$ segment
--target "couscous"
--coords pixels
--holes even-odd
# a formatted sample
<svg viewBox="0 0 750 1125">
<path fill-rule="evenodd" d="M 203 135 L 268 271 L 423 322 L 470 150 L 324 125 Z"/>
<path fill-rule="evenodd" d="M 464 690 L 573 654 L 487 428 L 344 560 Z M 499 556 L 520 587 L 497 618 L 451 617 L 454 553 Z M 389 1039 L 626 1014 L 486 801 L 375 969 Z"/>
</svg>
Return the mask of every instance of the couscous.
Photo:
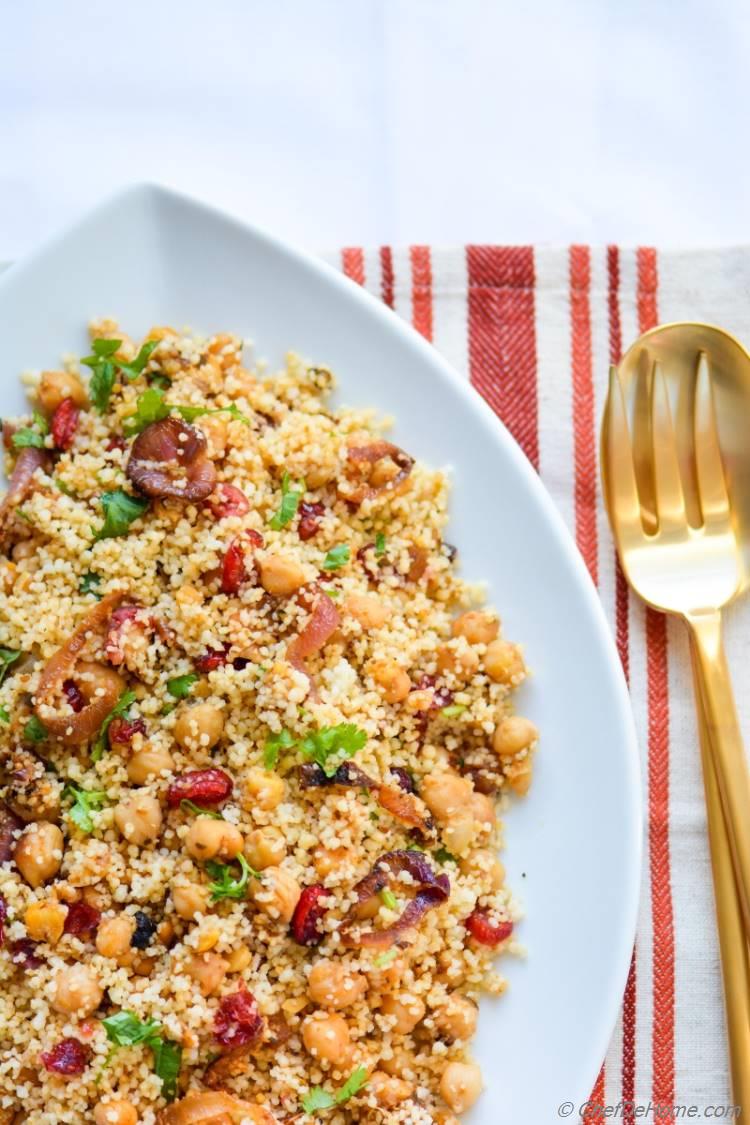
<svg viewBox="0 0 750 1125">
<path fill-rule="evenodd" d="M 482 992 L 505 988 L 491 961 L 499 950 L 513 950 L 517 910 L 498 857 L 500 800 L 528 789 L 537 734 L 532 722 L 511 713 L 511 693 L 527 675 L 523 657 L 475 589 L 457 576 L 456 550 L 445 541 L 447 478 L 389 442 L 374 412 L 330 407 L 331 372 L 291 356 L 284 371 L 270 378 L 249 367 L 241 339 L 154 329 L 136 344 L 110 320 L 91 325 L 91 355 L 26 378 L 35 413 L 2 426 L 11 483 L 0 511 L 2 610 L 0 614 L 0 1125 L 137 1125 L 303 1122 L 447 1125 L 479 1098 L 483 1076 L 468 1054 Z"/>
</svg>

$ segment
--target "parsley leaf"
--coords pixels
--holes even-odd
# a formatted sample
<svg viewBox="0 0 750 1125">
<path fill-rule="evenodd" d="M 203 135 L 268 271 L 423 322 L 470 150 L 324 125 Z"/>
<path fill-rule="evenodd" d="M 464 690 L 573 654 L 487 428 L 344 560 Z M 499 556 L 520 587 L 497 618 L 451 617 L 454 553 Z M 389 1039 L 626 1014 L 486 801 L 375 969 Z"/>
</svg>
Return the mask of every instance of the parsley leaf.
<svg viewBox="0 0 750 1125">
<path fill-rule="evenodd" d="M 137 379 L 142 373 L 152 354 L 159 344 L 160 340 L 149 340 L 143 344 L 135 358 L 133 360 L 126 362 L 115 361 L 118 370 L 125 374 L 130 381 Z"/>
<path fill-rule="evenodd" d="M 385 967 L 391 963 L 399 954 L 399 950 L 395 948 L 392 948 L 375 957 L 373 961 L 373 966 L 378 969 Z"/>
<path fill-rule="evenodd" d="M 386 546 L 386 536 L 381 532 L 376 534 L 375 545 L 375 556 L 379 558 L 385 554 Z"/>
<path fill-rule="evenodd" d="M 384 906 L 388 909 L 394 911 L 397 909 L 398 901 L 394 893 L 386 887 L 379 892 L 379 896 Z"/>
<path fill-rule="evenodd" d="M 314 1087 L 301 1101 L 302 1107 L 306 1113 L 311 1114 L 317 1111 L 333 1108 L 346 1102 L 361 1090 L 367 1083 L 367 1069 L 361 1065 L 350 1076 L 346 1083 L 332 1095 L 321 1087 Z"/>
<path fill-rule="evenodd" d="M 23 427 L 14 432 L 11 439 L 12 445 L 16 448 L 24 448 L 29 447 L 44 448 L 45 443 L 44 439 L 50 430 L 47 421 L 40 413 L 34 411 L 33 416 L 33 425 L 29 427 Z"/>
<path fill-rule="evenodd" d="M 241 852 L 236 857 L 241 873 L 239 878 L 235 877 L 231 865 L 221 863 L 211 860 L 206 863 L 206 870 L 214 881 L 209 886 L 211 893 L 211 901 L 215 902 L 225 899 L 244 899 L 250 877 L 261 878 L 261 874 L 253 869 L 249 864 Z"/>
<path fill-rule="evenodd" d="M 177 410 L 183 419 L 190 422 L 201 416 L 228 413 L 233 418 L 248 426 L 252 426 L 251 420 L 239 410 L 235 403 L 233 403 L 228 406 L 214 409 L 196 406 L 185 406 L 174 404 L 170 404 L 170 409 Z"/>
<path fill-rule="evenodd" d="M 0 707 L 0 721 L 6 723 L 10 723 L 10 714 L 7 708 L 4 707 Z"/>
<path fill-rule="evenodd" d="M 343 723 L 333 727 L 325 727 L 307 736 L 300 745 L 303 755 L 319 764 L 327 776 L 332 776 L 343 761 L 350 758 L 366 744 L 368 734 L 352 723 Z"/>
<path fill-rule="evenodd" d="M 101 528 L 95 532 L 94 543 L 109 537 L 118 537 L 126 534 L 131 523 L 142 515 L 148 508 L 150 501 L 132 496 L 119 489 L 115 489 L 102 494 L 100 498 L 104 513 L 104 522 Z"/>
<path fill-rule="evenodd" d="M 329 571 L 337 570 L 343 566 L 349 561 L 350 555 L 350 547 L 346 544 L 340 544 L 330 549 L 326 555 L 322 565 L 323 569 Z"/>
<path fill-rule="evenodd" d="M 54 482 L 59 491 L 65 495 L 72 498 L 76 497 L 77 493 L 60 478 L 55 478 Z"/>
<path fill-rule="evenodd" d="M 184 811 L 193 812 L 193 813 L 215 819 L 224 820 L 223 816 L 219 813 L 213 810 L 199 806 L 189 799 L 185 798 L 180 801 L 180 808 Z"/>
<path fill-rule="evenodd" d="M 9 648 L 0 647 L 0 685 L 2 683 L 11 666 L 22 656 L 21 651 L 13 650 Z"/>
<path fill-rule="evenodd" d="M 272 734 L 266 741 L 264 750 L 263 763 L 266 769 L 271 769 L 275 768 L 281 751 L 292 748 L 296 743 L 289 731 L 285 729 L 278 734 Z"/>
<path fill-rule="evenodd" d="M 137 397 L 135 412 L 124 419 L 123 428 L 126 434 L 130 436 L 140 432 L 149 425 L 168 416 L 171 409 L 164 401 L 164 392 L 156 387 L 151 387 Z"/>
<path fill-rule="evenodd" d="M 89 396 L 99 413 L 104 413 L 108 406 L 117 370 L 121 372 L 130 380 L 136 379 L 142 372 L 152 353 L 158 345 L 158 341 L 149 341 L 143 345 L 135 359 L 129 362 L 116 360 L 115 354 L 123 342 L 119 340 L 95 339 L 92 343 L 93 355 L 83 358 L 81 362 L 92 369 L 93 373 L 89 385 Z"/>
<path fill-rule="evenodd" d="M 104 358 L 112 357 L 122 345 L 122 340 L 118 339 L 111 339 L 97 338 L 92 341 L 92 348 L 94 355 L 81 361 L 88 364 L 88 361 Z"/>
<path fill-rule="evenodd" d="M 188 696 L 194 683 L 198 681 L 199 677 L 196 673 L 189 673 L 170 679 L 167 683 L 167 690 L 174 698 L 181 699 Z"/>
<path fill-rule="evenodd" d="M 71 799 L 73 803 L 69 811 L 70 818 L 84 833 L 91 834 L 95 826 L 90 811 L 100 809 L 106 800 L 106 791 L 84 790 L 74 783 L 70 781 L 63 790 L 63 797 Z"/>
<path fill-rule="evenodd" d="M 304 492 L 304 485 L 301 481 L 297 486 L 300 491 L 292 490 L 290 475 L 285 471 L 282 478 L 282 495 L 281 504 L 278 511 L 269 521 L 269 526 L 274 530 L 280 530 L 291 522 L 297 511 L 300 500 Z"/>
<path fill-rule="evenodd" d="M 454 704 L 441 708 L 440 715 L 446 718 L 452 718 L 460 716 L 463 712 L 467 710 L 467 705 L 463 704 Z"/>
<path fill-rule="evenodd" d="M 180 1045 L 162 1037 L 160 1024 L 154 1020 L 142 1021 L 132 1012 L 122 1011 L 101 1021 L 109 1040 L 115 1045 L 107 1059 L 108 1062 L 118 1047 L 143 1044 L 152 1050 L 155 1072 L 162 1082 L 162 1093 L 167 1101 L 173 1100 L 176 1094 L 177 1080 L 180 1071 L 182 1050 Z"/>
<path fill-rule="evenodd" d="M 98 598 L 102 597 L 96 591 L 102 580 L 100 575 L 92 571 L 87 571 L 82 576 L 78 588 L 80 593 L 85 594 L 93 594 Z"/>
<path fill-rule="evenodd" d="M 105 718 L 92 747 L 91 760 L 95 763 L 102 758 L 108 747 L 108 730 L 113 719 L 123 717 L 137 697 L 133 691 L 128 690 L 123 693 L 113 709 Z"/>
<path fill-rule="evenodd" d="M 48 732 L 36 715 L 32 715 L 24 727 L 24 737 L 29 741 L 36 743 L 40 743 L 46 740 Z"/>
<path fill-rule="evenodd" d="M 432 853 L 437 862 L 442 864 L 449 862 L 457 863 L 456 857 L 443 846 L 442 846 Z"/>
</svg>

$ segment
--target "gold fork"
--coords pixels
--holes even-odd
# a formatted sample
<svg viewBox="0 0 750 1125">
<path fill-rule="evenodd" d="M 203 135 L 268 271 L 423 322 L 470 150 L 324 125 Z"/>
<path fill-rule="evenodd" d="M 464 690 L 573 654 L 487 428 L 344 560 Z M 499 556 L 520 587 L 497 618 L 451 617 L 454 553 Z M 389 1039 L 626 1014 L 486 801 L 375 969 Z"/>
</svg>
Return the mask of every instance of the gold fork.
<svg viewBox="0 0 750 1125">
<path fill-rule="evenodd" d="M 750 836 L 750 786 L 721 636 L 721 608 L 735 596 L 742 580 L 717 434 L 710 375 L 706 354 L 700 354 L 695 379 L 692 437 L 700 526 L 689 523 L 666 382 L 657 364 L 649 362 L 636 387 L 636 432 L 631 450 L 627 411 L 617 369 L 612 367 L 603 428 L 602 457 L 605 500 L 624 572 L 637 593 L 656 609 L 681 615 L 691 631 L 693 663 L 721 954 L 734 1096 L 738 1105 L 750 1108 L 750 974 L 747 949 Z M 650 478 L 640 494 L 633 453 L 642 474 L 645 461 Z"/>
</svg>

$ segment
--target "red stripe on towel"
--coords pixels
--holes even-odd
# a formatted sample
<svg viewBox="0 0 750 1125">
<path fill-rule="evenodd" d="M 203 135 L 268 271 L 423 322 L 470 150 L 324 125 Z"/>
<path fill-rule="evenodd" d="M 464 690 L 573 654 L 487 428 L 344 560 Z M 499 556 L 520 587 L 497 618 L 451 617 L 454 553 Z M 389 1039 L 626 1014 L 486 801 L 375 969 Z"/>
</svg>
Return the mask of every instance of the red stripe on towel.
<svg viewBox="0 0 750 1125">
<path fill-rule="evenodd" d="M 410 259 L 412 275 L 412 324 L 427 340 L 432 341 L 433 337 L 432 277 L 431 251 L 428 246 L 415 246 L 410 247 Z"/>
</svg>

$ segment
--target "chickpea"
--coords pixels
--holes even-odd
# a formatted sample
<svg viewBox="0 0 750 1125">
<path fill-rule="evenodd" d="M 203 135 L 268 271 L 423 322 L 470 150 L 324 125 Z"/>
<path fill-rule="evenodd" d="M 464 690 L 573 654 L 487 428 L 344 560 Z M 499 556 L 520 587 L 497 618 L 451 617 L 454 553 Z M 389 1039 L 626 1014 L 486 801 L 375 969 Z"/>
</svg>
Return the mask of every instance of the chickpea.
<svg viewBox="0 0 750 1125">
<path fill-rule="evenodd" d="M 131 940 L 135 930 L 135 919 L 130 915 L 124 913 L 114 917 L 105 919 L 100 924 L 96 938 L 96 949 L 102 955 L 109 958 L 116 959 L 128 953 L 131 947 Z"/>
<path fill-rule="evenodd" d="M 104 1103 L 100 1103 L 94 1110 L 93 1117 L 95 1125 L 137 1125 L 138 1119 L 137 1111 L 130 1101 L 118 1099 Z"/>
<path fill-rule="evenodd" d="M 538 738 L 538 731 L 536 727 L 530 720 L 517 716 L 506 716 L 500 722 L 493 733 L 492 744 L 494 750 L 500 758 L 510 758 L 514 757 L 523 750 L 529 748 Z"/>
<path fill-rule="evenodd" d="M 487 849 L 479 849 L 460 861 L 460 869 L 463 874 L 469 875 L 487 882 L 490 890 L 497 891 L 501 889 L 505 881 L 505 870 L 504 866 L 493 852 Z"/>
<path fill-rule="evenodd" d="M 286 843 L 283 834 L 279 829 L 272 826 L 253 829 L 247 836 L 244 851 L 245 857 L 254 869 L 261 871 L 271 866 L 279 865 L 286 854 Z"/>
<path fill-rule="evenodd" d="M 174 760 L 172 755 L 167 749 L 146 745 L 144 748 L 133 754 L 126 764 L 126 769 L 129 780 L 136 785 L 143 785 L 153 778 L 158 777 L 167 772 L 172 772 L 174 768 Z"/>
<path fill-rule="evenodd" d="M 531 758 L 529 756 L 512 762 L 505 767 L 505 775 L 512 790 L 519 796 L 523 796 L 527 793 L 531 783 L 533 766 Z"/>
<path fill-rule="evenodd" d="M 353 858 L 352 850 L 343 846 L 334 849 L 316 848 L 313 857 L 313 861 L 317 874 L 323 878 L 334 871 L 351 862 Z"/>
<path fill-rule="evenodd" d="M 87 397 L 83 384 L 78 376 L 65 371 L 43 371 L 36 392 L 37 401 L 44 412 L 51 416 L 65 398 L 71 398 L 76 407 L 82 408 L 87 405 Z"/>
<path fill-rule="evenodd" d="M 317 1058 L 330 1062 L 337 1062 L 345 1058 L 351 1044 L 349 1030 L 345 1020 L 340 1015 L 333 1013 L 317 1012 L 305 1018 L 302 1024 L 302 1038 L 306 1049 Z"/>
<path fill-rule="evenodd" d="M 191 824 L 185 842 L 188 853 L 199 861 L 214 859 L 225 861 L 233 860 L 243 849 L 244 839 L 237 827 L 223 820 L 218 820 L 205 816 L 198 816 Z"/>
<path fill-rule="evenodd" d="M 487 646 L 483 662 L 486 673 L 493 681 L 506 684 L 517 684 L 525 677 L 525 665 L 519 649 L 510 642 L 502 639 L 496 639 Z"/>
<path fill-rule="evenodd" d="M 206 913 L 209 908 L 209 889 L 198 884 L 190 883 L 172 886 L 172 897 L 176 912 L 178 916 L 188 921 L 192 921 L 198 913 Z"/>
<path fill-rule="evenodd" d="M 381 1005 L 381 1010 L 384 1014 L 396 1017 L 392 1029 L 398 1034 L 405 1035 L 410 1034 L 417 1025 L 424 1017 L 426 1010 L 424 1002 L 418 997 L 402 991 L 385 996 Z"/>
<path fill-rule="evenodd" d="M 57 1012 L 85 1017 L 93 1013 L 102 1001 L 103 991 L 92 969 L 84 964 L 75 964 L 58 971 L 54 979 L 54 997 L 51 1005 Z"/>
<path fill-rule="evenodd" d="M 439 1086 L 440 1094 L 453 1112 L 462 1114 L 475 1103 L 482 1090 L 483 1082 L 480 1068 L 475 1063 L 457 1062 L 450 1062 L 443 1072 Z"/>
<path fill-rule="evenodd" d="M 190 749 L 212 749 L 221 739 L 224 728 L 224 716 L 222 711 L 211 703 L 199 703 L 183 707 L 178 715 L 174 729 L 174 737 L 181 746 Z"/>
<path fill-rule="evenodd" d="M 245 811 L 252 811 L 255 807 L 267 812 L 276 808 L 284 798 L 285 784 L 282 778 L 277 774 L 261 769 L 250 769 L 245 773 L 242 783 L 241 805 Z"/>
<path fill-rule="evenodd" d="M 267 554 L 263 560 L 259 560 L 260 579 L 262 587 L 271 595 L 279 597 L 288 597 L 305 584 L 306 579 L 304 569 L 295 561 L 280 555 Z"/>
<path fill-rule="evenodd" d="M 371 594 L 358 595 L 352 594 L 345 600 L 344 609 L 366 630 L 378 629 L 383 626 L 390 616 L 390 609 L 384 605 L 377 595 Z"/>
<path fill-rule="evenodd" d="M 371 665 L 370 672 L 386 702 L 394 704 L 403 701 L 409 694 L 412 685 L 408 674 L 393 660 L 382 660 Z"/>
<path fill-rule="evenodd" d="M 447 822 L 468 811 L 474 792 L 470 781 L 453 772 L 430 774 L 424 778 L 421 788 L 421 796 L 434 816 L 440 821 Z"/>
<path fill-rule="evenodd" d="M 16 843 L 14 857 L 16 865 L 26 881 L 32 888 L 36 888 L 47 882 L 57 874 L 61 865 L 64 845 L 63 834 L 59 827 L 49 822 L 42 822 L 27 829 Z"/>
<path fill-rule="evenodd" d="M 288 924 L 301 895 L 301 889 L 295 878 L 281 866 L 272 865 L 264 869 L 262 881 L 255 879 L 251 881 L 250 895 L 257 907 L 272 918 Z"/>
<path fill-rule="evenodd" d="M 408 1051 L 400 1047 L 393 1051 L 389 1057 L 381 1059 L 379 1065 L 380 1070 L 391 1076 L 400 1077 L 405 1074 L 414 1074 L 414 1067 L 415 1061 L 413 1055 Z"/>
<path fill-rule="evenodd" d="M 478 670 L 480 662 L 478 654 L 469 647 L 455 647 L 447 644 L 439 647 L 436 654 L 437 667 L 440 672 L 449 672 L 458 677 L 467 678 L 471 676 Z"/>
<path fill-rule="evenodd" d="M 474 792 L 471 797 L 469 805 L 473 818 L 485 829 L 492 827 L 496 820 L 495 806 L 493 801 L 488 795 L 478 792 Z"/>
<path fill-rule="evenodd" d="M 363 996 L 367 989 L 367 981 L 364 975 L 336 961 L 320 960 L 313 966 L 308 979 L 308 994 L 314 1002 L 330 1009 L 341 1009 L 353 1004 Z"/>
<path fill-rule="evenodd" d="M 457 637 L 463 637 L 471 644 L 488 644 L 498 636 L 499 628 L 499 620 L 486 612 L 476 611 L 469 611 L 462 614 L 452 622 L 452 636 Z"/>
<path fill-rule="evenodd" d="M 467 1040 L 472 1038 L 476 1031 L 478 1012 L 477 1005 L 458 992 L 454 992 L 447 998 L 445 1003 L 434 1013 L 434 1022 L 440 1033 L 451 1040 Z"/>
<path fill-rule="evenodd" d="M 458 815 L 442 828 L 443 842 L 448 850 L 457 856 L 463 855 L 474 842 L 481 829 L 481 825 L 475 820 L 470 811 Z"/>
<path fill-rule="evenodd" d="M 114 810 L 114 822 L 126 841 L 140 847 L 157 839 L 161 831 L 163 818 L 160 804 L 157 798 L 149 794 L 136 792 L 122 798 Z"/>
<path fill-rule="evenodd" d="M 36 902 L 29 905 L 24 914 L 24 922 L 30 940 L 38 942 L 46 942 L 53 946 L 62 938 L 67 910 L 65 906 L 54 901 Z"/>
<path fill-rule="evenodd" d="M 245 946 L 240 946 L 229 955 L 227 966 L 227 971 L 230 973 L 240 972 L 249 966 L 252 960 L 252 955 L 249 949 Z"/>
<path fill-rule="evenodd" d="M 368 1084 L 369 1091 L 373 1093 L 379 1105 L 387 1109 L 393 1109 L 410 1097 L 414 1091 L 414 1086 L 409 1082 L 395 1076 L 391 1076 L 381 1069 L 371 1073 Z"/>
<path fill-rule="evenodd" d="M 185 971 L 199 986 L 201 995 L 206 997 L 214 993 L 221 985 L 228 970 L 228 964 L 225 958 L 215 953 L 194 954 L 187 964 Z"/>
</svg>

